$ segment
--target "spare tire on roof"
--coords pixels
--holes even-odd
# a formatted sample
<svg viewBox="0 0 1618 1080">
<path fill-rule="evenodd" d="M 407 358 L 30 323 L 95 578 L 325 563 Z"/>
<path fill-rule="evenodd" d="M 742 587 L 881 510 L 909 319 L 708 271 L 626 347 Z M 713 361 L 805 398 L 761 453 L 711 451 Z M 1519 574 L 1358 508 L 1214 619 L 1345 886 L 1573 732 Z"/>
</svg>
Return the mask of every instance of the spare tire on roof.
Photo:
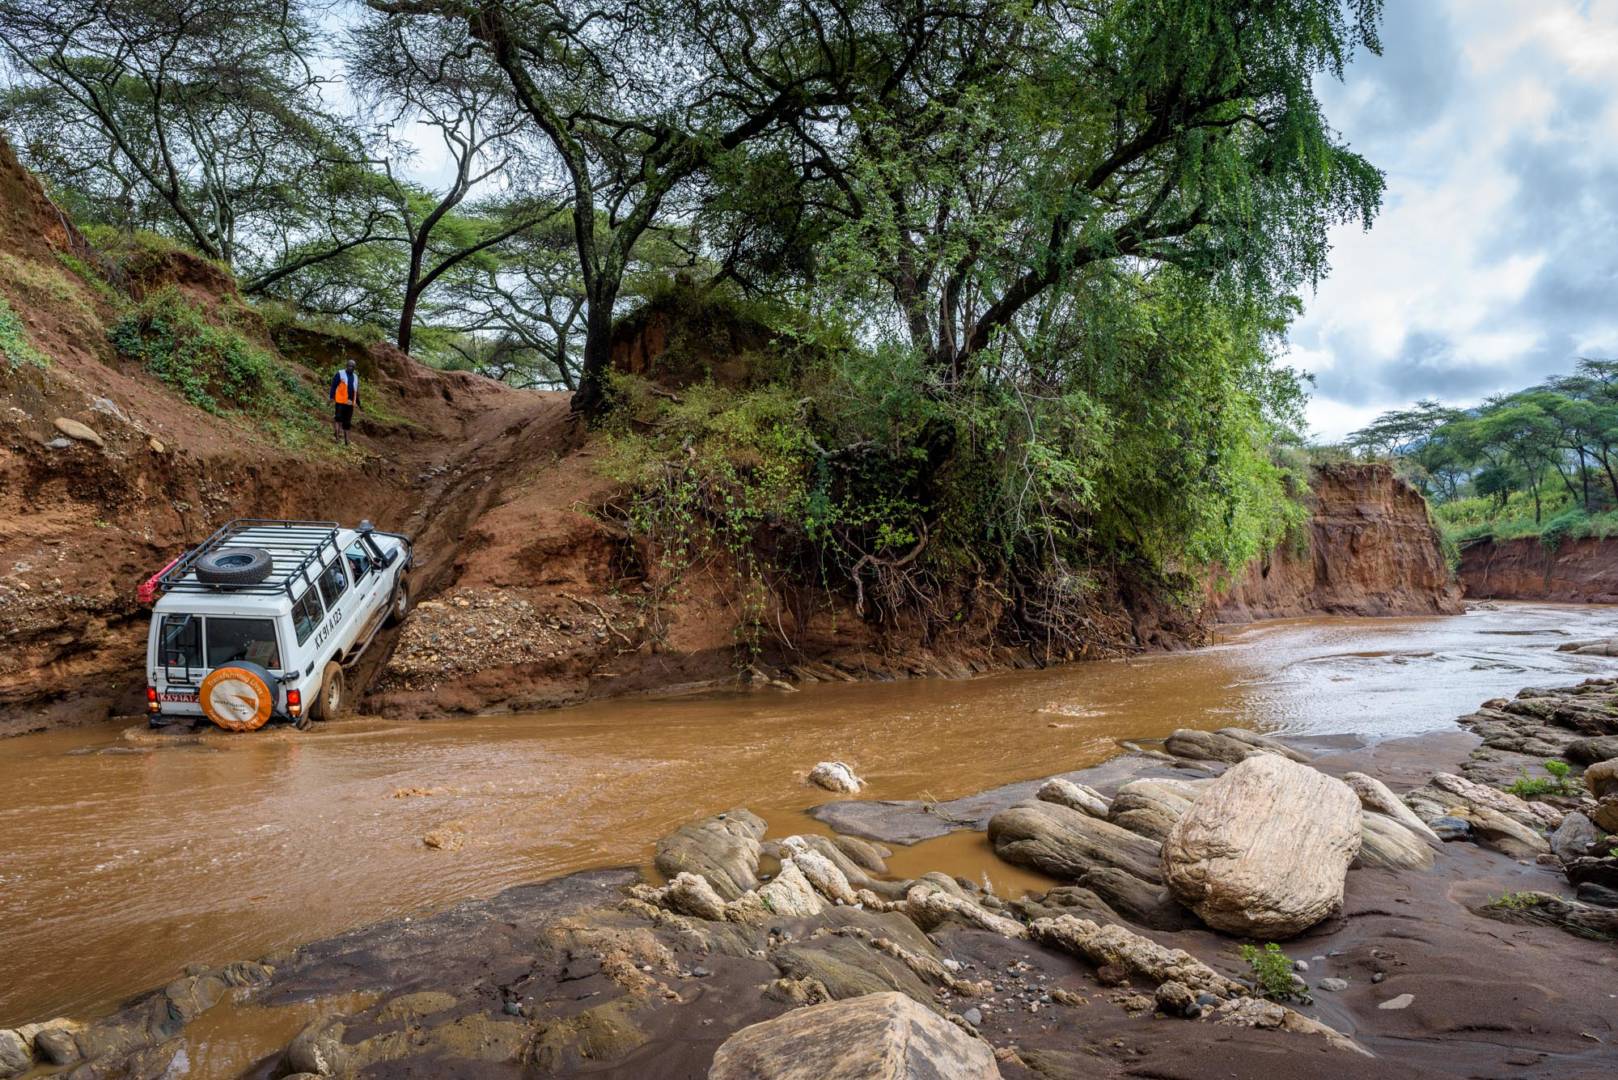
<svg viewBox="0 0 1618 1080">
<path fill-rule="evenodd" d="M 195 571 L 198 581 L 210 584 L 252 585 L 262 582 L 269 576 L 273 568 L 272 556 L 262 549 L 243 547 L 226 547 L 208 553 L 198 558 L 195 564 Z"/>
</svg>

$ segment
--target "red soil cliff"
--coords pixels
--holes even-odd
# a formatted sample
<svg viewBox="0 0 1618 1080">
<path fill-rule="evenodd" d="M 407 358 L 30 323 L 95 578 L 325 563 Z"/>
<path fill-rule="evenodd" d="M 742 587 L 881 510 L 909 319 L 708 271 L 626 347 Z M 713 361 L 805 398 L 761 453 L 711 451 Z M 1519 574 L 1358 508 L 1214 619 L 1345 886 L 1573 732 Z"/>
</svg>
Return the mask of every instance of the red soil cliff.
<svg viewBox="0 0 1618 1080">
<path fill-rule="evenodd" d="M 1236 622 L 1324 613 L 1370 616 L 1455 613 L 1461 610 L 1461 591 L 1452 579 L 1422 495 L 1382 464 L 1335 464 L 1316 469 L 1312 484 L 1313 511 L 1302 548 L 1288 543 L 1248 567 L 1212 603 L 1219 621 Z"/>
<path fill-rule="evenodd" d="M 1618 540 L 1591 538 L 1564 541 L 1552 549 L 1535 537 L 1502 542 L 1485 542 L 1464 548 L 1458 573 L 1468 598 L 1532 600 L 1583 603 L 1618 603 Z"/>
</svg>

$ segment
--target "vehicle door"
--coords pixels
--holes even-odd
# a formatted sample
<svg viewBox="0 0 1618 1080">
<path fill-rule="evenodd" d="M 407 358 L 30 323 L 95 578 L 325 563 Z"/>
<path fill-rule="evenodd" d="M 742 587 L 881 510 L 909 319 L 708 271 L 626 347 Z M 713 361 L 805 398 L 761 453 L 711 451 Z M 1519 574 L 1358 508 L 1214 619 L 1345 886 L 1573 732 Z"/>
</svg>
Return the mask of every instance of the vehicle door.
<svg viewBox="0 0 1618 1080">
<path fill-rule="evenodd" d="M 361 614 L 360 623 L 369 625 L 371 617 L 384 611 L 386 597 L 379 597 L 378 592 L 382 587 L 384 568 L 366 545 L 357 540 L 344 552 L 344 560 L 348 567 L 353 584 L 356 613 Z"/>
<path fill-rule="evenodd" d="M 165 712 L 201 712 L 197 694 L 202 680 L 208 672 L 204 654 L 204 618 L 199 615 L 184 613 L 167 613 L 157 619 L 156 638 L 150 681 L 157 691 Z"/>
<path fill-rule="evenodd" d="M 314 635 L 315 662 L 320 666 L 335 652 L 345 651 L 352 639 L 358 600 L 351 588 L 346 567 L 347 560 L 338 556 L 322 568 L 318 581 L 318 588 L 326 610 L 325 620 Z"/>
</svg>

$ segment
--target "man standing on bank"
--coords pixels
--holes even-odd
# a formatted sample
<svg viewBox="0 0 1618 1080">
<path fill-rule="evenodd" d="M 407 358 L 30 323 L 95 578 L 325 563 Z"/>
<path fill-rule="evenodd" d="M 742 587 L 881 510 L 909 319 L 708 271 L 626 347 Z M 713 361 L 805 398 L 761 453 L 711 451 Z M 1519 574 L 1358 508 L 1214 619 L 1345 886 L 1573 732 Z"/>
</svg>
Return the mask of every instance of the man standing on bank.
<svg viewBox="0 0 1618 1080">
<path fill-rule="evenodd" d="M 329 396 L 334 405 L 334 441 L 340 440 L 345 446 L 349 444 L 349 437 L 354 411 L 359 402 L 359 380 L 354 359 L 349 359 L 345 370 L 334 373 L 329 390 Z"/>
</svg>

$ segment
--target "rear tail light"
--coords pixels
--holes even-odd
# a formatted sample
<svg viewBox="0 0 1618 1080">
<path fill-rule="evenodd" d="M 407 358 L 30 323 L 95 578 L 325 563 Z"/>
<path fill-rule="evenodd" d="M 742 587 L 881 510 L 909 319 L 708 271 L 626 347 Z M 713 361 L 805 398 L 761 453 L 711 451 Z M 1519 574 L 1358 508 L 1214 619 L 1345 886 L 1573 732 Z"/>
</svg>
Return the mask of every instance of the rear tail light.
<svg viewBox="0 0 1618 1080">
<path fill-rule="evenodd" d="M 294 689 L 288 691 L 287 698 L 287 703 L 288 711 L 292 717 L 297 717 L 300 715 L 302 710 L 301 697 L 301 691 Z"/>
<path fill-rule="evenodd" d="M 160 707 L 157 690 L 151 686 L 146 687 L 147 712 L 154 714 L 160 712 Z"/>
</svg>

